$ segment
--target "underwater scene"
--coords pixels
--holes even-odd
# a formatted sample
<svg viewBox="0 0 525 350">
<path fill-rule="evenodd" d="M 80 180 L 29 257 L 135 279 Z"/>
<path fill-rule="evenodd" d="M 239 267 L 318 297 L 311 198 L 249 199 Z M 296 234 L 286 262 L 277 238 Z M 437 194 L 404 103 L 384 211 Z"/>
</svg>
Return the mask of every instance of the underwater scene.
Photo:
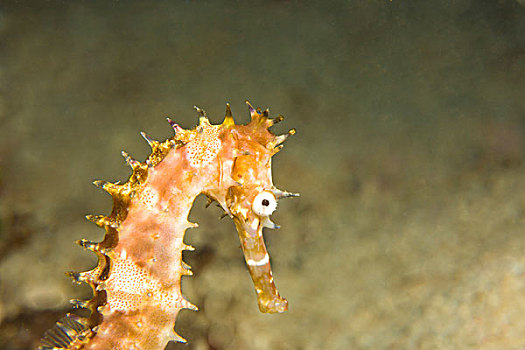
<svg viewBox="0 0 525 350">
<path fill-rule="evenodd" d="M 196 197 L 172 190 L 173 205 L 189 204 L 189 221 L 200 226 L 187 231 L 179 251 L 159 242 L 163 254 L 184 260 L 194 275 L 154 281 L 166 285 L 181 283 L 180 312 L 169 319 L 166 349 L 216 350 L 403 349 L 525 349 L 525 0 L 371 0 L 295 1 L 291 0 L 229 1 L 176 0 L 172 1 L 1 1 L 0 6 L 0 350 L 105 349 L 93 345 L 111 319 L 106 312 L 118 302 L 117 314 L 147 316 L 122 310 L 150 296 L 149 292 L 130 301 L 119 301 L 102 290 L 116 285 L 115 277 L 132 251 L 110 252 L 126 241 L 123 233 L 110 242 L 102 229 L 124 231 L 123 226 L 100 221 L 96 214 L 130 218 L 137 211 L 90 184 L 97 179 L 123 185 L 131 175 L 142 186 L 139 174 L 158 175 L 169 148 L 178 149 L 197 139 L 189 152 L 200 157 L 191 164 L 205 165 L 227 141 L 212 125 L 233 128 L 229 110 L 238 126 L 236 158 L 220 164 L 234 169 L 231 178 L 219 181 L 233 201 L 223 201 L 217 189 Z M 166 346 L 132 345 L 122 339 L 160 336 L 151 330 L 145 337 L 131 331 L 111 335 L 119 350 L 162 350 Z M 72 283 L 70 276 L 98 267 L 95 304 L 81 304 L 94 294 L 88 283 Z M 71 299 L 98 315 L 87 327 L 71 316 L 55 326 L 68 313 L 89 317 L 86 308 L 72 308 Z M 247 243 L 253 222 L 263 233 L 266 246 Z M 202 170 L 165 185 L 196 181 L 206 173 Z M 150 282 L 140 264 L 129 267 L 138 280 Z M 104 255 L 88 243 L 74 244 L 80 239 L 106 244 Z M 161 221 L 160 214 L 140 221 L 145 226 Z M 274 296 L 272 305 L 260 306 L 266 292 Z M 147 192 L 144 207 L 156 201 L 155 193 Z M 260 152 L 268 152 L 274 157 L 250 161 Z M 147 249 L 136 235 L 134 244 Z M 298 198 L 277 200 L 299 192 Z M 252 218 L 247 227 L 239 217 Z M 168 140 L 165 149 L 154 142 Z M 121 291 L 137 287 L 131 281 Z M 264 146 L 247 146 L 253 139 Z M 217 200 L 208 206 L 207 195 Z M 179 224 L 172 217 L 165 225 Z M 48 346 L 40 343 L 45 333 Z"/>
</svg>

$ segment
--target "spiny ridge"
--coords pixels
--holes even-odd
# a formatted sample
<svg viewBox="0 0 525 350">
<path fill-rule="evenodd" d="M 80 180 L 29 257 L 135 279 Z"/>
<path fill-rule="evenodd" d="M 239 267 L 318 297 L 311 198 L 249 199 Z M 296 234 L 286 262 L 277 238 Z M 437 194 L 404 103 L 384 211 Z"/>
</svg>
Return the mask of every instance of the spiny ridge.
<svg viewBox="0 0 525 350">
<path fill-rule="evenodd" d="M 184 138 L 184 130 L 179 127 L 176 130 L 176 134 L 174 138 L 168 139 L 163 142 L 154 141 L 153 143 L 150 143 L 152 150 L 151 154 L 148 157 L 145 162 L 147 166 L 143 165 L 145 171 L 147 172 L 147 168 L 153 167 L 160 163 L 166 156 L 171 149 L 174 148 L 179 147 L 185 143 L 180 140 L 180 138 Z"/>
<path fill-rule="evenodd" d="M 284 116 L 280 115 L 277 116 L 277 117 L 271 120 L 272 121 L 272 125 L 274 125 L 284 120 Z"/>
<path fill-rule="evenodd" d="M 160 143 L 160 142 L 154 139 L 150 136 L 144 132 L 140 132 L 141 136 L 145 139 L 152 149 L 153 149 L 159 145 Z"/>
<path fill-rule="evenodd" d="M 206 115 L 207 116 L 205 111 L 197 106 L 194 106 L 194 108 L 201 117 L 205 117 L 206 119 Z"/>
<path fill-rule="evenodd" d="M 258 116 L 258 114 L 256 110 L 250 103 L 247 99 L 246 101 L 245 101 L 248 107 L 250 115 L 252 119 L 252 120 Z"/>
<path fill-rule="evenodd" d="M 175 133 L 177 134 L 184 130 L 178 125 L 178 124 L 168 117 L 166 118 L 168 122 L 174 130 Z"/>
<path fill-rule="evenodd" d="M 254 134 L 261 144 L 271 151 L 270 155 L 272 156 L 280 151 L 282 148 L 281 144 L 290 136 L 294 135 L 296 132 L 295 128 L 290 130 L 285 134 L 276 136 L 268 129 L 272 126 L 285 119 L 282 115 L 280 115 L 273 119 L 269 119 L 269 109 L 262 110 L 259 108 L 256 109 L 246 100 L 251 118 L 251 122 L 247 125 L 254 129 Z"/>
<path fill-rule="evenodd" d="M 70 304 L 72 304 L 74 308 L 87 308 L 89 304 L 90 300 L 72 299 L 69 300 Z"/>
<path fill-rule="evenodd" d="M 229 102 L 228 104 L 227 102 L 226 107 L 225 117 L 222 124 L 222 125 L 226 127 L 229 127 L 235 125 L 235 124 L 230 106 Z"/>
<path fill-rule="evenodd" d="M 295 135 L 296 131 L 295 129 L 291 129 L 285 134 L 283 134 L 275 137 L 275 139 L 269 143 L 269 146 L 273 148 L 283 143 L 289 137 Z"/>
<path fill-rule="evenodd" d="M 84 216 L 86 219 L 96 224 L 97 226 L 102 227 L 108 227 L 116 228 L 118 227 L 115 222 L 110 219 L 112 218 L 104 215 L 90 215 L 92 214 Z"/>
<path fill-rule="evenodd" d="M 91 278 L 92 274 L 90 274 L 91 270 L 90 271 L 82 272 L 76 272 L 72 271 L 66 272 L 66 275 L 70 277 L 74 280 L 75 283 L 80 284 L 81 282 L 85 282 L 87 283 L 91 282 Z"/>
<path fill-rule="evenodd" d="M 167 338 L 171 341 L 183 343 L 187 343 L 187 340 L 181 336 L 177 334 L 174 330 L 170 330 L 170 333 L 169 333 Z"/>
<path fill-rule="evenodd" d="M 255 109 L 249 102 L 250 101 L 245 101 L 248 106 L 249 111 L 251 119 L 250 125 L 258 127 L 263 126 L 267 129 L 268 128 L 273 125 L 273 124 L 272 120 L 268 118 L 269 113 L 269 109 L 267 109 L 263 112 L 260 108 Z"/>
<path fill-rule="evenodd" d="M 275 188 L 273 190 L 272 188 L 272 192 L 276 197 L 277 199 L 293 197 L 298 197 L 301 195 L 298 193 L 294 193 L 282 190 Z"/>
<path fill-rule="evenodd" d="M 99 245 L 97 242 L 89 241 L 85 239 L 81 239 L 76 241 L 76 243 L 82 247 L 92 251 L 100 251 L 99 246 Z"/>
<path fill-rule="evenodd" d="M 183 275 L 192 276 L 193 274 L 192 269 L 191 271 L 191 266 L 187 264 L 183 261 L 181 260 L 182 273 Z"/>
<path fill-rule="evenodd" d="M 195 251 L 195 247 L 191 246 L 192 245 L 183 244 L 183 245 L 182 249 L 184 250 L 191 251 Z"/>
<path fill-rule="evenodd" d="M 190 310 L 194 311 L 198 311 L 198 307 L 187 300 L 183 298 L 182 297 L 181 304 L 182 308 L 190 309 Z"/>
<path fill-rule="evenodd" d="M 133 170 L 141 166 L 141 163 L 138 161 L 132 158 L 127 152 L 123 151 L 121 153 L 123 157 L 124 157 L 126 162 Z"/>
<path fill-rule="evenodd" d="M 92 182 L 94 183 L 93 184 L 98 187 L 109 193 L 110 195 L 114 196 L 120 194 L 121 190 L 122 190 L 122 186 L 117 183 L 112 183 L 107 181 L 101 180 L 96 180 Z"/>
</svg>

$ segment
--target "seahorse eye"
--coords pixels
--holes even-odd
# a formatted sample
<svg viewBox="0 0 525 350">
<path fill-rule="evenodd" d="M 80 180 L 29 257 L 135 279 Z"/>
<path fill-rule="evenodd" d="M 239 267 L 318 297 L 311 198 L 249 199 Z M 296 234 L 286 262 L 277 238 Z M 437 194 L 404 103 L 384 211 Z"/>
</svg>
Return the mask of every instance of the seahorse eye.
<svg viewBox="0 0 525 350">
<path fill-rule="evenodd" d="M 252 204 L 252 209 L 257 215 L 262 216 L 268 216 L 272 214 L 275 210 L 277 206 L 277 201 L 275 197 L 271 192 L 267 191 L 263 191 L 256 196 Z"/>
</svg>

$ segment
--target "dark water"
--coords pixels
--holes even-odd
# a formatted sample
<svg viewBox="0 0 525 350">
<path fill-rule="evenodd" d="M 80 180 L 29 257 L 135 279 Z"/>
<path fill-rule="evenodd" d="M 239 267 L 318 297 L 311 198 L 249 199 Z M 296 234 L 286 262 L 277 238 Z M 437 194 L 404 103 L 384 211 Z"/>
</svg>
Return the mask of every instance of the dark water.
<svg viewBox="0 0 525 350">
<path fill-rule="evenodd" d="M 198 249 L 186 257 L 197 274 L 184 280 L 183 292 L 201 311 L 181 313 L 175 329 L 190 342 L 169 349 L 515 349 L 525 347 L 524 257 L 525 189 L 525 7 L 521 1 L 392 1 L 213 1 L 2 2 L 0 12 L 0 349 L 32 349 L 40 334 L 68 309 L 68 298 L 89 296 L 89 289 L 71 285 L 62 271 L 89 269 L 95 258 L 72 244 L 78 238 L 101 239 L 102 232 L 81 219 L 84 214 L 109 212 L 111 201 L 88 184 L 94 179 L 123 180 L 129 174 L 119 154 L 122 148 L 141 160 L 148 150 L 138 133 L 141 129 L 160 139 L 171 136 L 167 115 L 188 129 L 198 123 L 193 104 L 204 108 L 214 123 L 222 121 L 225 103 L 230 101 L 236 121 L 248 121 L 244 99 L 287 118 L 275 128 L 279 133 L 295 127 L 298 131 L 274 161 L 274 182 L 278 187 L 301 193 L 301 198 L 282 203 L 274 217 L 282 229 L 266 233 L 277 285 L 290 304 L 290 311 L 281 315 L 260 315 L 231 221 L 217 221 L 219 210 L 203 210 L 204 200 L 198 202 L 190 218 L 202 227 L 188 233 L 186 240 Z"/>
</svg>

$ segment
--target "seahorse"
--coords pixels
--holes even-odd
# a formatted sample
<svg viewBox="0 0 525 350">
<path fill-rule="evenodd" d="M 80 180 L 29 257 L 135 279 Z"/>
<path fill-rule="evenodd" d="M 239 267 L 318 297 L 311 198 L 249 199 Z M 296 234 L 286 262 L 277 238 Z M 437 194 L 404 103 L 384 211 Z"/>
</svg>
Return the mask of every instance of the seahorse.
<svg viewBox="0 0 525 350">
<path fill-rule="evenodd" d="M 188 221 L 188 215 L 196 197 L 202 194 L 207 195 L 209 203 L 215 201 L 234 222 L 240 239 L 245 261 L 254 284 L 259 308 L 263 313 L 279 313 L 288 310 L 287 300 L 279 295 L 273 280 L 269 257 L 262 234 L 263 227 L 274 229 L 280 227 L 270 220 L 279 199 L 299 195 L 275 188 L 272 181 L 271 158 L 283 148 L 283 143 L 296 129 L 277 137 L 268 128 L 284 119 L 280 116 L 270 119 L 268 110 L 255 109 L 246 101 L 252 121 L 245 125 L 235 124 L 229 103 L 222 124 L 211 125 L 203 109 L 195 107 L 200 116 L 198 126 L 188 131 L 167 118 L 175 133 L 173 137 L 160 142 L 141 132 L 153 151 L 143 163 L 133 159 L 125 152 L 121 153 L 133 171 L 127 182 L 122 184 L 96 180 L 94 184 L 109 193 L 114 201 L 111 215 L 88 215 L 86 218 L 105 230 L 105 238 L 100 242 L 81 240 L 76 243 L 98 255 L 98 264 L 91 271 L 66 273 L 78 283 L 84 282 L 92 287 L 93 295 L 90 300 L 70 300 L 75 307 L 89 309 L 88 318 L 69 313 L 44 334 L 38 350 L 62 349 L 75 350 L 163 350 L 169 342 L 187 342 L 174 329 L 177 315 L 181 309 L 197 310 L 197 307 L 184 298 L 181 289 L 181 276 L 192 275 L 191 268 L 182 261 L 182 250 L 195 250 L 184 242 L 185 230 L 199 226 Z"/>
</svg>

